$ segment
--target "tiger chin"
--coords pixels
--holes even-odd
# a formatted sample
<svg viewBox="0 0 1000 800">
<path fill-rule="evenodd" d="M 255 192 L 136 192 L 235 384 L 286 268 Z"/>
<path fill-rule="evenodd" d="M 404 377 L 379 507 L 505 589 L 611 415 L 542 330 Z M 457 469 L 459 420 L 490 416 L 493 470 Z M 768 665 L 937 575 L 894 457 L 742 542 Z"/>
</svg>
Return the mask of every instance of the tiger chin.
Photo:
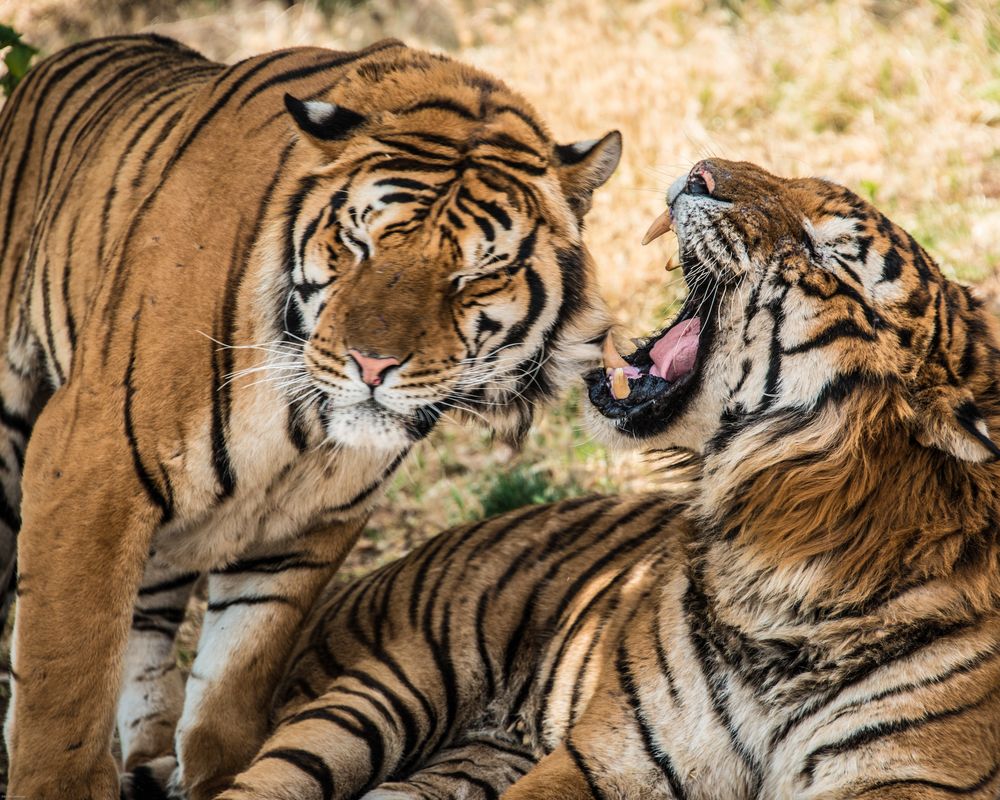
<svg viewBox="0 0 1000 800">
<path fill-rule="evenodd" d="M 647 238 L 675 229 L 689 295 L 677 318 L 627 356 L 605 347 L 607 365 L 587 376 L 594 417 L 608 439 L 646 446 L 694 476 L 691 491 L 616 498 L 589 497 L 524 509 L 444 533 L 410 555 L 349 586 L 330 586 L 307 624 L 277 695 L 272 736 L 223 800 L 478 798 L 513 800 L 599 800 L 606 798 L 822 800 L 961 797 L 994 798 L 1000 790 L 1000 471 L 1000 345 L 995 324 L 969 290 L 948 280 L 914 239 L 854 193 L 825 180 L 778 178 L 753 165 L 712 159 L 698 164 L 670 188 L 667 211 Z"/>
<path fill-rule="evenodd" d="M 247 764 L 266 733 L 268 703 L 302 617 L 352 546 L 391 475 L 444 414 L 454 414 L 515 442 L 526 434 L 533 410 L 596 360 L 608 323 L 581 231 L 593 194 L 614 172 L 621 154 L 621 135 L 558 145 L 535 110 L 496 78 L 450 59 L 387 40 L 355 53 L 293 47 L 224 66 L 160 35 L 136 35 L 81 42 L 37 64 L 0 113 L 0 283 L 4 358 L 0 360 L 0 589 L 18 563 L 11 702 L 5 732 L 11 763 L 9 793 L 37 800 L 119 797 L 119 768 L 109 748 L 115 726 L 122 746 L 126 793 L 158 790 L 197 800 L 212 798 Z M 195 661 L 185 686 L 176 667 L 173 640 L 195 582 L 207 572 L 208 606 Z"/>
</svg>

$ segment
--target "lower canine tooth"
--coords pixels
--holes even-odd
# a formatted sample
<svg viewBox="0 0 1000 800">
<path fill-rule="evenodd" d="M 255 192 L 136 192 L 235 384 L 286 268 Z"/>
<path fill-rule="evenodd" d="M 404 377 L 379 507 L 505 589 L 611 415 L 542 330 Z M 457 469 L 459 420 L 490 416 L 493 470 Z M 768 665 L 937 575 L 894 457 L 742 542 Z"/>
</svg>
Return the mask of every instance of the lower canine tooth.
<svg viewBox="0 0 1000 800">
<path fill-rule="evenodd" d="M 611 370 L 611 388 L 612 394 L 616 399 L 621 400 L 627 398 L 630 393 L 630 389 L 627 376 L 625 374 L 624 368 L 618 367 Z"/>
<path fill-rule="evenodd" d="M 606 369 L 621 368 L 628 366 L 628 364 L 617 351 L 611 332 L 608 331 L 602 348 L 603 358 L 603 364 Z"/>
</svg>

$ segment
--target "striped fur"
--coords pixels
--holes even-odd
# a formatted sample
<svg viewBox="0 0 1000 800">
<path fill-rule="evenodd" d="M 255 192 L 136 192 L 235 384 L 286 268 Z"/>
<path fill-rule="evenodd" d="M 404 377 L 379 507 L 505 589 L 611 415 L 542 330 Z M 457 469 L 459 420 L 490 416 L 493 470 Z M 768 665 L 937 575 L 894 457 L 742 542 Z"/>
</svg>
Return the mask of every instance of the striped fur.
<svg viewBox="0 0 1000 800">
<path fill-rule="evenodd" d="M 20 85 L 0 115 L 0 269 L 4 346 L 0 374 L 0 570 L 13 571 L 13 537 L 20 527 L 13 698 L 5 732 L 12 761 L 9 792 L 35 799 L 118 797 L 117 777 L 109 746 L 122 672 L 126 681 L 117 715 L 127 767 L 170 758 L 175 724 L 180 765 L 171 783 L 197 800 L 211 797 L 247 762 L 263 736 L 267 703 L 301 617 L 353 543 L 381 489 L 412 447 L 449 411 L 516 441 L 527 430 L 533 409 L 594 358 L 607 325 L 580 234 L 591 193 L 612 174 L 621 151 L 618 133 L 581 145 L 557 146 L 533 110 L 499 81 L 455 62 L 389 41 L 349 54 L 306 48 L 278 51 L 225 67 L 161 36 L 128 36 L 80 43 L 40 63 Z M 199 653 L 185 692 L 172 666 L 171 644 L 192 584 L 208 571 L 209 603 Z"/>
<path fill-rule="evenodd" d="M 654 451 L 668 472 L 692 480 L 685 492 L 624 498 L 587 498 L 527 509 L 442 534 L 414 553 L 345 588 L 331 587 L 310 618 L 277 697 L 275 731 L 223 800 L 313 800 L 426 798 L 750 800 L 824 800 L 970 797 L 985 800 L 1000 796 L 1000 477 L 991 437 L 1000 429 L 1000 343 L 993 322 L 967 290 L 948 281 L 910 237 L 854 194 L 825 181 L 778 179 L 754 166 L 713 160 L 696 167 L 713 175 L 711 191 L 672 190 L 673 217 L 693 295 L 713 298 L 695 377 L 678 389 L 691 393 L 671 417 L 642 422 L 654 447 L 683 443 L 690 451 Z M 489 770 L 524 771 L 520 749 L 470 760 L 462 788 L 424 771 L 475 731 L 515 737 L 538 761 L 522 778 Z"/>
</svg>

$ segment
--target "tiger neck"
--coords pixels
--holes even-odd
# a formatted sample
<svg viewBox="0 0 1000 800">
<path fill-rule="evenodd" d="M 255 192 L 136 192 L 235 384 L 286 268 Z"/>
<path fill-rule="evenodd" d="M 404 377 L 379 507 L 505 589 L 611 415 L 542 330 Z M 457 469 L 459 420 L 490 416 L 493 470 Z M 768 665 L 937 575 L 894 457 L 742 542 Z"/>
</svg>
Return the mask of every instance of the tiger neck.
<svg viewBox="0 0 1000 800">
<path fill-rule="evenodd" d="M 898 425 L 904 413 L 889 396 L 864 407 L 857 404 L 824 410 L 811 424 L 776 436 L 773 421 L 713 459 L 730 459 L 726 469 L 707 470 L 698 504 L 705 535 L 698 548 L 706 580 L 721 603 L 769 609 L 774 618 L 831 618 L 867 614 L 931 581 L 959 588 L 975 606 L 996 608 L 1000 591 L 1000 468 L 992 464 L 971 464 L 914 443 Z"/>
</svg>

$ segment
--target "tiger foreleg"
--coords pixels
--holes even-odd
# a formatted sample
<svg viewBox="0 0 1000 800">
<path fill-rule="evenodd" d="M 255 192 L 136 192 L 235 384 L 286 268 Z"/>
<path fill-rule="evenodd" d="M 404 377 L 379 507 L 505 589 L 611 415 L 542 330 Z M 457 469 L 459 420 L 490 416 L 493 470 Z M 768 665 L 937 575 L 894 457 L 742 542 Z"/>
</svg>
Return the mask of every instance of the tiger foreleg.
<svg viewBox="0 0 1000 800">
<path fill-rule="evenodd" d="M 233 778 L 248 764 L 267 734 L 274 690 L 284 670 L 304 615 L 354 544 L 362 528 L 363 519 L 324 528 L 266 551 L 258 551 L 227 567 L 210 572 L 208 586 L 209 600 L 196 659 L 187 683 L 184 709 L 178 728 L 176 742 L 179 765 L 172 784 L 183 788 L 191 800 L 209 800 L 230 785 Z"/>
<path fill-rule="evenodd" d="M 27 443 L 31 430 L 32 409 L 35 397 L 39 392 L 38 381 L 31 377 L 30 367 L 19 364 L 18 354 L 8 353 L 0 368 L 0 629 L 7 619 L 14 592 L 14 580 L 16 571 L 17 537 L 21 524 L 21 478 Z"/>
<path fill-rule="evenodd" d="M 496 798 L 531 770 L 536 765 L 536 758 L 531 750 L 503 731 L 480 731 L 469 733 L 453 744 L 443 749 L 406 779 L 395 782 L 384 783 L 364 796 L 361 800 L 447 800 L 458 797 L 468 800 L 488 800 Z"/>
<path fill-rule="evenodd" d="M 15 619 L 11 702 L 5 729 L 10 765 L 8 795 L 36 800 L 112 800 L 118 797 L 117 771 L 110 746 L 130 617 L 154 529 L 160 517 L 135 472 L 125 436 L 108 434 L 115 429 L 114 404 L 88 402 L 89 396 L 66 398 L 66 387 L 53 398 L 38 420 L 27 456 L 24 479 L 23 526 L 19 541 L 19 593 Z M 93 490 L 95 474 L 115 492 Z"/>
<path fill-rule="evenodd" d="M 285 708 L 283 718 L 248 768 L 217 800 L 347 800 L 375 787 L 388 775 L 397 771 L 426 741 L 418 715 L 408 710 L 421 687 L 399 681 L 399 676 L 383 662 L 353 663 L 315 700 Z"/>
<path fill-rule="evenodd" d="M 184 688 L 183 679 L 177 666 L 174 641 L 177 630 L 183 620 L 188 601 L 199 574 L 173 568 L 154 553 L 146 566 L 132 618 L 123 677 L 123 688 L 118 707 L 117 722 L 125 770 L 129 771 L 141 764 L 172 754 L 175 729 L 183 708 Z"/>
</svg>

